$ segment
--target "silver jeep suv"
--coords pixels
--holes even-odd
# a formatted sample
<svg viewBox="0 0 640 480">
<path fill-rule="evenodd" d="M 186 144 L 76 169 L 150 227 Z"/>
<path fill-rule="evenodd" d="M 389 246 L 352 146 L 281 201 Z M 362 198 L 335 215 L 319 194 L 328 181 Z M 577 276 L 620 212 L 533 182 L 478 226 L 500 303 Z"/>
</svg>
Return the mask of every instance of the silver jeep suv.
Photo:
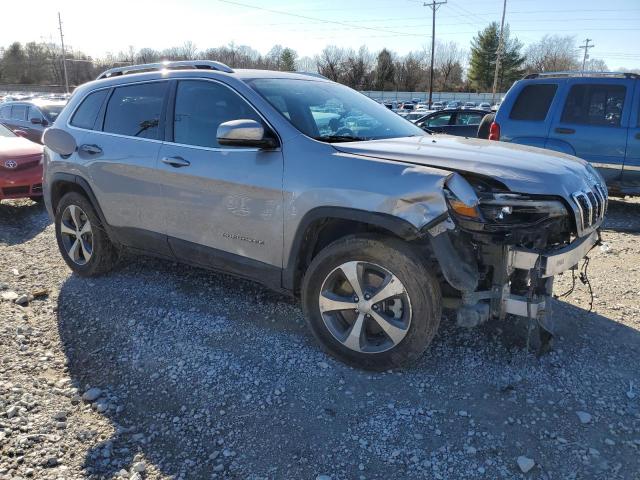
<svg viewBox="0 0 640 480">
<path fill-rule="evenodd" d="M 543 346 L 551 339 L 550 297 L 554 275 L 575 267 L 596 243 L 607 205 L 607 191 L 601 177 L 583 160 L 551 151 L 474 139 L 428 134 L 378 103 L 350 89 L 316 75 L 233 69 L 217 62 L 195 61 L 134 66 L 110 70 L 94 81 L 79 87 L 53 126 L 43 134 L 46 147 L 44 194 L 63 258 L 74 272 L 91 277 L 109 271 L 124 248 L 255 279 L 270 287 L 300 297 L 311 331 L 328 351 L 343 360 L 365 368 L 384 369 L 418 358 L 436 335 L 443 305 L 457 310 L 457 323 L 471 327 L 489 319 L 520 315 L 538 324 Z"/>
</svg>

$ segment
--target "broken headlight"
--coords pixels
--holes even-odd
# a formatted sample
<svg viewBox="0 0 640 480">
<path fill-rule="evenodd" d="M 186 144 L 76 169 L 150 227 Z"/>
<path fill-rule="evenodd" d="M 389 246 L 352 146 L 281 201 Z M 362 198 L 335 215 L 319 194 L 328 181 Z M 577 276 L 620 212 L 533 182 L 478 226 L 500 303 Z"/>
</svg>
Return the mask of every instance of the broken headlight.
<svg viewBox="0 0 640 480">
<path fill-rule="evenodd" d="M 567 209 L 561 201 L 552 199 L 541 199 L 525 195 L 508 193 L 501 193 L 485 197 L 480 199 L 479 208 L 485 222 L 496 225 L 515 226 L 531 226 L 550 219 L 566 217 L 568 214 Z"/>
</svg>

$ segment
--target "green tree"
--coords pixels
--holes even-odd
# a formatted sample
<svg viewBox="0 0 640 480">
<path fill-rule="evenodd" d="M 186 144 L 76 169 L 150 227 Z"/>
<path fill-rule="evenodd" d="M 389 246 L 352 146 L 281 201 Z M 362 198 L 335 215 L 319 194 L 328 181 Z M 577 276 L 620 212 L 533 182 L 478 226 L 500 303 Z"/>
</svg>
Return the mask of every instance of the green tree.
<svg viewBox="0 0 640 480">
<path fill-rule="evenodd" d="M 472 87 L 478 91 L 488 91 L 492 89 L 499 42 L 499 25 L 494 22 L 476 35 L 471 43 L 471 52 L 469 78 Z M 523 75 L 523 68 L 524 58 L 521 53 L 522 43 L 515 38 L 510 39 L 509 27 L 505 25 L 503 41 L 503 51 L 498 81 L 498 91 L 502 91 Z"/>
<path fill-rule="evenodd" d="M 395 77 L 396 75 L 394 61 L 391 52 L 384 47 L 378 54 L 374 77 L 374 83 L 376 90 L 380 90 L 395 89 Z"/>
<path fill-rule="evenodd" d="M 280 70 L 285 71 L 296 71 L 296 63 L 297 55 L 295 51 L 289 48 L 285 48 L 282 52 L 280 56 Z"/>
</svg>

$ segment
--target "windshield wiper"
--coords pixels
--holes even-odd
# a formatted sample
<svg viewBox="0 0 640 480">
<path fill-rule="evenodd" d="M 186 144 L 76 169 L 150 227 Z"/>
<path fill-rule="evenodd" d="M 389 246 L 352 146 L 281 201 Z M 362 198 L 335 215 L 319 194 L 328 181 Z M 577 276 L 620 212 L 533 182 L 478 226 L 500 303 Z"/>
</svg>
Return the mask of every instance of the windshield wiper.
<svg viewBox="0 0 640 480">
<path fill-rule="evenodd" d="M 343 142 L 358 141 L 364 141 L 368 140 L 367 138 L 355 136 L 347 135 L 323 135 L 319 136 L 313 137 L 314 139 L 331 143 Z"/>
</svg>

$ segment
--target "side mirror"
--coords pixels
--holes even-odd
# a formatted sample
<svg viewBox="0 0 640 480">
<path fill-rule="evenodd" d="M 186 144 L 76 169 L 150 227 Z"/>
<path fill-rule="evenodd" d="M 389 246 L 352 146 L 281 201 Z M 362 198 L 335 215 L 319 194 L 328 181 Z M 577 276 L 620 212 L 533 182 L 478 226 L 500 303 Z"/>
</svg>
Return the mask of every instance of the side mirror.
<svg viewBox="0 0 640 480">
<path fill-rule="evenodd" d="M 74 137 L 64 130 L 57 128 L 49 128 L 44 131 L 43 138 L 43 143 L 53 151 L 63 156 L 68 156 L 76 151 L 77 145 Z"/>
<path fill-rule="evenodd" d="M 45 124 L 45 120 L 43 119 L 35 118 L 31 118 L 30 122 L 33 124 L 40 125 L 40 124 L 44 125 Z"/>
<path fill-rule="evenodd" d="M 217 140 L 220 145 L 229 146 L 266 148 L 264 149 L 274 148 L 278 146 L 277 140 L 269 136 L 265 136 L 265 132 L 263 126 L 255 120 L 245 119 L 239 119 L 226 122 L 219 124 L 217 131 Z"/>
</svg>

